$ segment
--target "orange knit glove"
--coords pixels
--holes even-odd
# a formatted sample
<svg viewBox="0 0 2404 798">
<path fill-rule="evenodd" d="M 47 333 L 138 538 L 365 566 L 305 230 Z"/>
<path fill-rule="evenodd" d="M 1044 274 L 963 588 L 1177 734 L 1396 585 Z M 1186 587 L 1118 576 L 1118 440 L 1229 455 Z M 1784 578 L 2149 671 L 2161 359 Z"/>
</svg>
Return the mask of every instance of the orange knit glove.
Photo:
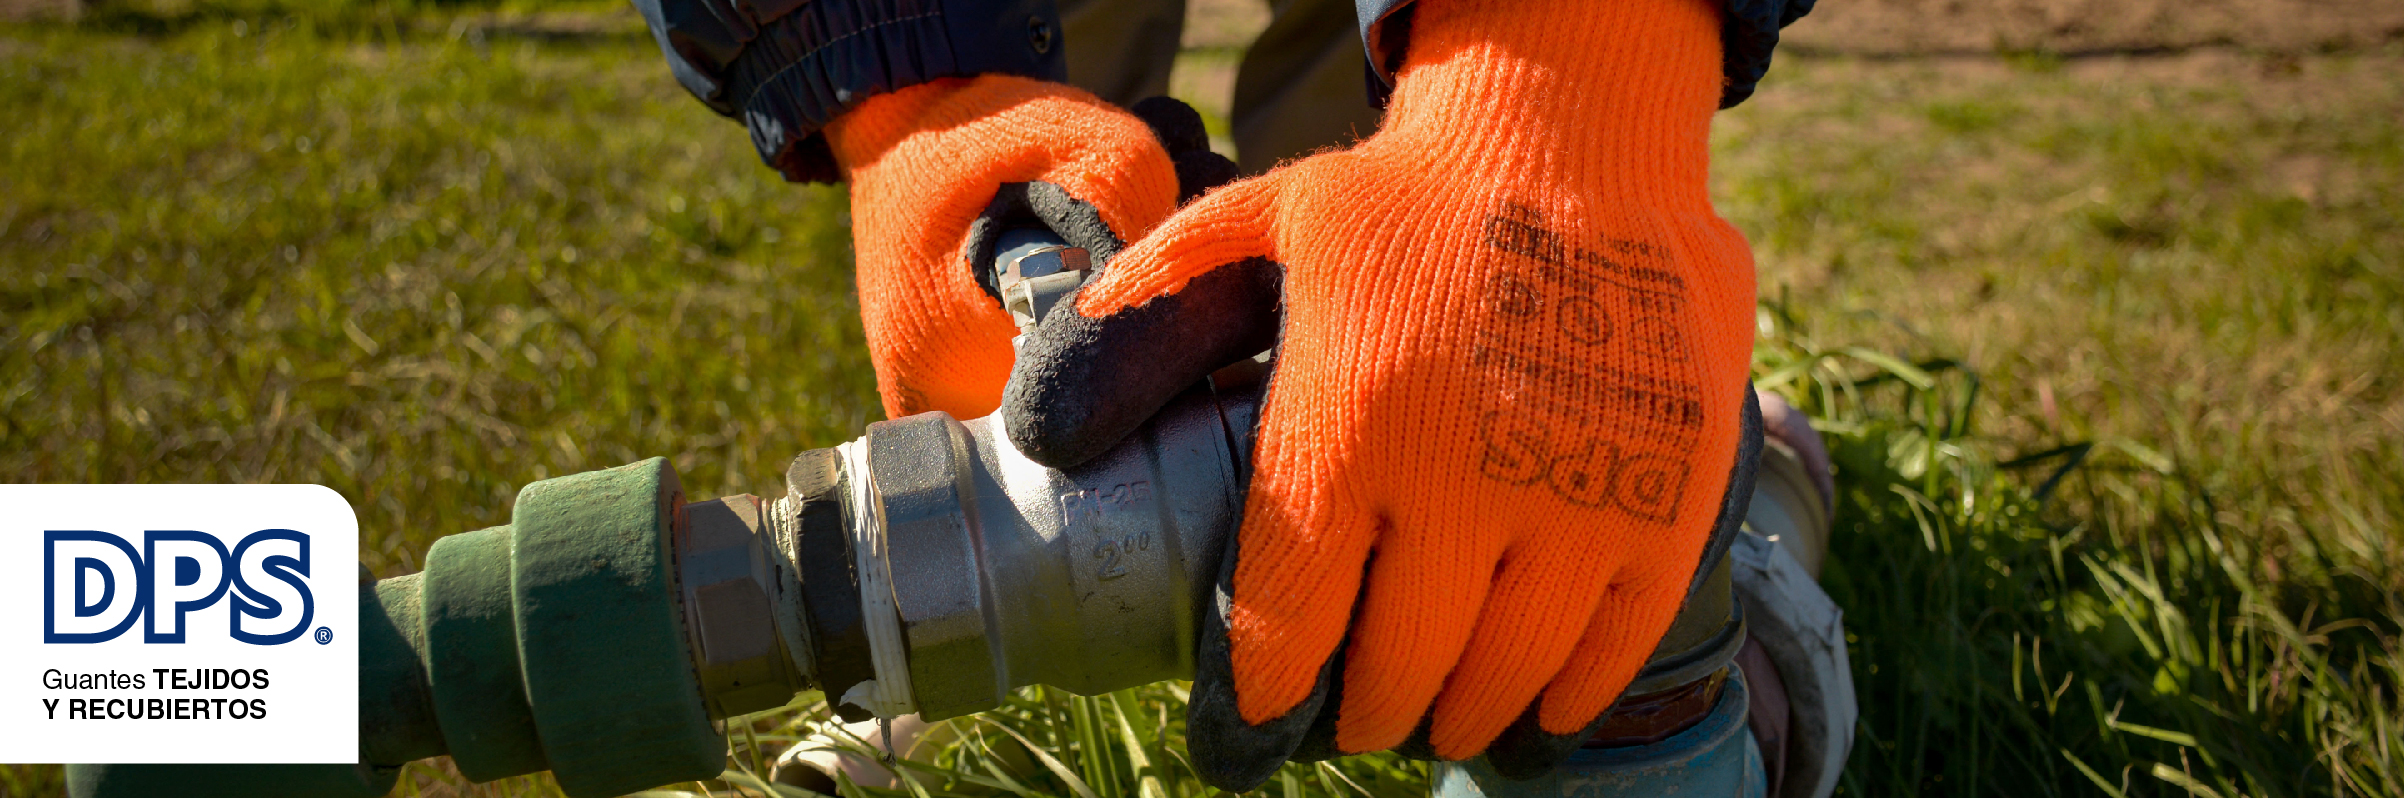
<svg viewBox="0 0 2404 798">
<path fill-rule="evenodd" d="M 1017 334 L 990 281 L 982 285 L 973 263 L 981 233 L 987 261 L 1002 222 L 1041 223 L 1102 259 L 1152 227 L 1178 204 L 1178 167 L 1146 121 L 1071 86 L 997 75 L 937 80 L 869 98 L 824 128 L 831 150 L 850 182 L 858 290 L 871 358 L 888 418 L 940 409 L 962 419 L 980 417 L 994 411 L 1014 360 L 1010 339 Z M 1190 137 L 1200 137 L 1198 117 Z"/>
<path fill-rule="evenodd" d="M 1004 405 L 1011 437 L 1033 459 L 1058 467 L 1094 456 L 1211 368 L 1277 343 L 1225 614 L 1229 674 L 1216 674 L 1206 636 L 1190 718 L 1196 765 L 1220 788 L 1245 790 L 1268 777 L 1316 716 L 1342 644 L 1342 685 L 1333 743 L 1343 753 L 1393 748 L 1423 729 L 1433 753 L 1452 760 L 1480 754 L 1519 719 L 1551 736 L 1579 736 L 1626 687 L 1677 613 L 1735 472 L 1747 395 L 1755 287 L 1747 243 L 1714 212 L 1706 192 L 1707 133 L 1721 90 L 1720 10 L 1711 0 L 1419 0 L 1405 64 L 1381 131 L 1349 151 L 1322 154 L 1204 196 L 1129 249 L 1031 335 Z M 1233 714 L 1212 692 L 1231 679 Z"/>
</svg>

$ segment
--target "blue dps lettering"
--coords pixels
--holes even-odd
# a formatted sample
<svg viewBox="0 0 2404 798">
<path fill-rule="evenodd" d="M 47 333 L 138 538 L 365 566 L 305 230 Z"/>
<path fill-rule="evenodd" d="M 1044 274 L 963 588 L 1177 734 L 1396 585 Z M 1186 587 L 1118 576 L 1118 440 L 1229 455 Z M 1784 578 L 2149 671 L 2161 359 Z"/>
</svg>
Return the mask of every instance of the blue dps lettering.
<svg viewBox="0 0 2404 798">
<path fill-rule="evenodd" d="M 146 531 L 139 550 L 125 538 L 105 532 L 78 530 L 46 530 L 44 541 L 44 642 L 50 644 L 100 643 L 116 639 L 138 624 L 143 625 L 143 643 L 181 644 L 188 638 L 187 615 L 230 599 L 229 634 L 235 640 L 256 645 L 279 645 L 299 638 L 307 631 L 315 605 L 308 585 L 310 536 L 290 529 L 270 529 L 251 533 L 230 550 L 215 536 L 193 531 Z"/>
</svg>

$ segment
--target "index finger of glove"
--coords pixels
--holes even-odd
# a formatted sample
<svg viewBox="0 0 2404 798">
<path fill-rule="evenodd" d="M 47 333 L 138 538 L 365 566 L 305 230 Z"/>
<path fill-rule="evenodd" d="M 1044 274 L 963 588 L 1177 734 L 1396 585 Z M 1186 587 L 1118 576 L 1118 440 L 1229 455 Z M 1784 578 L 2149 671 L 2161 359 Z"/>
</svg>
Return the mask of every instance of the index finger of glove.
<svg viewBox="0 0 2404 798">
<path fill-rule="evenodd" d="M 1106 265 L 1100 277 L 1076 291 L 1064 310 L 1055 310 L 1027 334 L 1003 398 L 1004 425 L 1014 444 L 1031 460 L 1056 468 L 1076 466 L 1110 447 L 1149 418 L 1171 398 L 1220 367 L 1274 346 L 1278 329 L 1281 268 L 1270 259 L 1277 175 L 1228 186 L 1195 202 Z"/>
<path fill-rule="evenodd" d="M 965 419 L 987 415 L 997 407 L 1015 358 L 1010 342 L 1016 329 L 1000 304 L 994 280 L 980 277 L 978 264 L 992 258 L 976 242 L 998 231 L 978 220 L 1046 227 L 1104 257 L 1157 224 L 1174 208 L 1178 189 L 1174 167 L 1146 123 L 1074 87 L 1017 77 L 992 75 L 919 84 L 870 98 L 825 129 L 830 149 L 849 177 L 862 321 L 889 417 L 940 409 Z M 994 213 L 1010 197 L 1020 199 L 1018 217 Z"/>
<path fill-rule="evenodd" d="M 855 217 L 882 211 L 891 216 L 895 235 L 915 231 L 928 242 L 921 262 L 934 263 L 958 252 L 969 223 L 986 209 L 997 188 L 1014 183 L 1047 182 L 1086 206 L 1108 227 L 1102 233 L 1123 242 L 1141 237 L 1175 208 L 1178 196 L 1176 167 L 1149 124 L 1075 87 L 1010 76 L 986 76 L 967 81 L 938 81 L 882 94 L 829 124 L 826 133 L 830 147 L 851 180 Z"/>
<path fill-rule="evenodd" d="M 1115 262 L 1077 298 L 1075 306 L 1080 316 L 1099 319 L 1163 296 L 1182 293 L 1195 278 L 1223 266 L 1253 258 L 1276 258 L 1274 231 L 1278 197 L 1290 170 L 1230 184 L 1206 195 L 1177 212 Z"/>
</svg>

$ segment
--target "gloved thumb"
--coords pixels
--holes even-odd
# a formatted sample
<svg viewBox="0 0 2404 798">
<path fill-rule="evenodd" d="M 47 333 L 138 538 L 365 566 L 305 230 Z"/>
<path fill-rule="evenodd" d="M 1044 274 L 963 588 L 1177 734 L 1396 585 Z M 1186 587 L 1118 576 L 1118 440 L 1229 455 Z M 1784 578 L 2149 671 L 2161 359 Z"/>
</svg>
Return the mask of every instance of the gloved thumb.
<svg viewBox="0 0 2404 798">
<path fill-rule="evenodd" d="M 1271 348 L 1277 337 L 1282 268 L 1269 259 L 1276 174 L 1213 191 L 1169 218 L 1150 235 L 1105 265 L 1100 277 L 1080 288 L 1027 334 L 1002 400 L 1005 427 L 1013 443 L 1032 461 L 1054 468 L 1073 467 L 1110 448 L 1177 395 L 1220 367 Z"/>
</svg>

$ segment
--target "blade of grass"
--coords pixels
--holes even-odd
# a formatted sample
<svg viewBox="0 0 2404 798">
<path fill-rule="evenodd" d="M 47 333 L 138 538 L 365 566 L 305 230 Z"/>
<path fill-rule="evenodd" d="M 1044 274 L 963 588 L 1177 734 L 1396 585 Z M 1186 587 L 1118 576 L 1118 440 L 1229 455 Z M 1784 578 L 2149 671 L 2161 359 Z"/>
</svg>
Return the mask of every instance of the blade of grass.
<svg viewBox="0 0 2404 798">
<path fill-rule="evenodd" d="M 1318 772 L 1323 783 L 1330 779 L 1343 784 L 1366 798 L 1374 798 L 1369 791 L 1325 761 L 1313 763 L 1314 767 Z M 1338 792 L 1332 784 L 1327 784 L 1330 793 Z"/>
<path fill-rule="evenodd" d="M 1936 388 L 1936 378 L 1927 371 L 1888 353 L 1864 347 L 1848 347 L 1840 350 L 1846 356 L 1869 363 L 1879 368 L 1883 373 L 1902 380 L 1914 388 L 1924 391 Z"/>
<path fill-rule="evenodd" d="M 2082 774 L 2106 794 L 2114 798 L 2127 798 L 2124 791 L 2108 782 L 2089 766 L 2066 749 L 2061 749 L 2060 753 L 2066 759 Z"/>
<path fill-rule="evenodd" d="M 990 788 L 1018 792 L 1022 792 L 1026 789 L 1014 781 L 996 781 L 955 769 L 907 758 L 897 758 L 894 763 L 900 768 L 927 773 Z"/>
<path fill-rule="evenodd" d="M 2152 766 L 2151 774 L 2161 780 L 2188 791 L 2191 795 L 2203 798 L 2222 798 L 2221 793 L 2213 788 L 2198 781 L 2186 774 L 2163 763 L 2156 763 Z"/>
<path fill-rule="evenodd" d="M 800 787 L 767 781 L 750 773 L 729 769 L 718 776 L 718 780 L 747 787 L 778 798 L 830 798 L 823 794 Z"/>
<path fill-rule="evenodd" d="M 1023 745 L 1052 773 L 1063 780 L 1079 798 L 1099 798 L 1087 783 L 1057 759 L 1027 738 L 1005 725 L 986 719 L 981 719 L 984 723 L 1016 739 Z"/>
<path fill-rule="evenodd" d="M 1166 791 L 1155 773 L 1145 752 L 1145 745 L 1128 719 L 1125 705 L 1134 701 L 1132 691 L 1121 691 L 1110 695 L 1111 710 L 1124 743 L 1130 767 L 1138 779 L 1138 794 L 1143 798 L 1166 798 Z"/>
</svg>

